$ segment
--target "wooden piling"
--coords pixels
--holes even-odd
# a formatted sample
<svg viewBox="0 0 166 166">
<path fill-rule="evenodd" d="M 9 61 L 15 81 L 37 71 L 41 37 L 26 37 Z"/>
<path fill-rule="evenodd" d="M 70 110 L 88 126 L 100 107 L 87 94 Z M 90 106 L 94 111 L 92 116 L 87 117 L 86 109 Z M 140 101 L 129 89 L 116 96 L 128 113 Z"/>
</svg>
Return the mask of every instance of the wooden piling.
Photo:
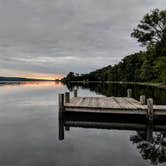
<svg viewBox="0 0 166 166">
<path fill-rule="evenodd" d="M 63 140 L 64 138 L 64 116 L 63 118 L 64 112 L 64 94 L 59 94 L 59 140 Z"/>
<path fill-rule="evenodd" d="M 65 103 L 70 103 L 70 94 L 71 93 L 67 92 L 65 94 Z"/>
<path fill-rule="evenodd" d="M 153 122 L 154 116 L 153 104 L 153 100 L 154 99 L 151 98 L 147 99 L 147 108 L 148 106 L 147 113 L 147 119 L 151 122 Z"/>
<path fill-rule="evenodd" d="M 74 89 L 74 97 L 77 97 L 78 96 L 77 89 Z"/>
<path fill-rule="evenodd" d="M 127 92 L 127 97 L 132 98 L 132 89 L 128 89 Z"/>
<path fill-rule="evenodd" d="M 146 141 L 151 142 L 153 141 L 153 124 L 152 123 L 148 123 L 147 125 L 146 134 Z"/>
<path fill-rule="evenodd" d="M 140 98 L 140 103 L 143 105 L 145 105 L 146 101 L 146 97 L 143 95 L 141 95 Z"/>
</svg>

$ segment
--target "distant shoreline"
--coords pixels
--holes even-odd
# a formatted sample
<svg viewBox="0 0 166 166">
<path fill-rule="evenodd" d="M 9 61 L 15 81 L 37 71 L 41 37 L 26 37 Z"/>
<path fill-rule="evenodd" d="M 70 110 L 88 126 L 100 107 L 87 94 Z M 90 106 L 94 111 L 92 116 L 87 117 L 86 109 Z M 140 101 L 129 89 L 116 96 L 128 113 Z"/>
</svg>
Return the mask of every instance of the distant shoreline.
<svg viewBox="0 0 166 166">
<path fill-rule="evenodd" d="M 56 80 L 52 79 L 43 79 L 31 78 L 17 77 L 8 77 L 0 76 L 0 83 L 5 82 L 16 82 L 31 81 L 57 81 L 58 79 L 57 80 L 55 79 Z"/>
<path fill-rule="evenodd" d="M 7 81 L 1 81 L 0 79 L 0 84 L 13 84 L 20 83 L 33 82 L 61 82 L 57 80 L 28 80 L 22 81 L 24 80 L 12 81 L 13 80 Z"/>
<path fill-rule="evenodd" d="M 108 83 L 113 84 L 121 84 L 136 85 L 147 86 L 154 87 L 162 89 L 165 89 L 166 91 L 166 85 L 165 85 L 161 83 L 157 83 L 141 82 L 131 82 L 115 81 L 70 81 L 64 82 L 61 80 L 32 80 L 26 79 L 28 80 L 0 80 L 0 84 L 12 84 L 17 83 L 32 82 L 61 82 L 65 84 L 69 83 L 73 83 L 88 84 L 99 83 L 110 84 Z"/>
</svg>

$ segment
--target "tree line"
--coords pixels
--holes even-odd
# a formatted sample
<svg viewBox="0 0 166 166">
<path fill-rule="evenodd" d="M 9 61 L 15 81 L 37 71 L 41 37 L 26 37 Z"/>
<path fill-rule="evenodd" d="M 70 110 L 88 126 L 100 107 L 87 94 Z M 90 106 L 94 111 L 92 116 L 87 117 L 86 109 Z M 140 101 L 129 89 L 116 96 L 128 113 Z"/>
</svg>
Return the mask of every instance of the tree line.
<svg viewBox="0 0 166 166">
<path fill-rule="evenodd" d="M 61 79 L 65 82 L 70 81 L 117 81 L 152 82 L 161 82 L 166 83 L 166 10 L 153 9 L 150 13 L 146 14 L 131 34 L 131 36 L 137 39 L 141 46 L 146 48 L 145 51 L 141 51 L 127 56 L 121 60 L 118 64 L 114 65 L 110 65 L 87 74 L 83 74 L 79 75 L 78 73 L 70 72 L 68 74 L 65 78 Z"/>
</svg>

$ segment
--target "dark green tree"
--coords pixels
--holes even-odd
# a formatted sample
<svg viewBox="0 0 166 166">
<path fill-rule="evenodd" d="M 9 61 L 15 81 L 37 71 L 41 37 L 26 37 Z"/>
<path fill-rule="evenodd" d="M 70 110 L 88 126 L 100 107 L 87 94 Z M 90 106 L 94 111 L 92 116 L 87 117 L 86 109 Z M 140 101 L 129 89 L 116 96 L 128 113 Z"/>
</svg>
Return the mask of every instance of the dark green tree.
<svg viewBox="0 0 166 166">
<path fill-rule="evenodd" d="M 138 42 L 143 43 L 141 44 L 147 46 L 151 45 L 154 45 L 158 43 L 166 41 L 166 10 L 161 10 L 161 11 L 158 9 L 153 9 L 150 14 L 146 14 L 143 18 L 138 25 L 131 34 L 132 37 L 137 38 Z"/>
</svg>

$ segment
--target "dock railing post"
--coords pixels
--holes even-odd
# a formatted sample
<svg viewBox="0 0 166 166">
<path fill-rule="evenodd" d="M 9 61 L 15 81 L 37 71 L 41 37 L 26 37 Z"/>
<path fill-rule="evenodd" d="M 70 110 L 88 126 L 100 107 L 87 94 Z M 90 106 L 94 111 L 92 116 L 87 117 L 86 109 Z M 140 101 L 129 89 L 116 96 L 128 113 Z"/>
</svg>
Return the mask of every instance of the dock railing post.
<svg viewBox="0 0 166 166">
<path fill-rule="evenodd" d="M 70 94 L 71 93 L 67 92 L 65 94 L 65 103 L 69 103 L 70 101 Z"/>
<path fill-rule="evenodd" d="M 74 89 L 74 97 L 77 97 L 78 96 L 77 89 Z"/>
<path fill-rule="evenodd" d="M 140 97 L 140 101 L 141 105 L 145 105 L 146 101 L 146 99 L 145 95 L 141 95 Z"/>
<path fill-rule="evenodd" d="M 64 138 L 64 116 L 63 118 L 64 114 L 64 94 L 59 94 L 59 140 L 63 140 Z"/>
<path fill-rule="evenodd" d="M 150 122 L 153 122 L 154 116 L 153 104 L 153 100 L 154 99 L 150 98 L 148 99 L 147 100 L 147 117 Z"/>
<path fill-rule="evenodd" d="M 132 89 L 127 89 L 127 97 L 131 98 L 132 96 Z"/>
</svg>

